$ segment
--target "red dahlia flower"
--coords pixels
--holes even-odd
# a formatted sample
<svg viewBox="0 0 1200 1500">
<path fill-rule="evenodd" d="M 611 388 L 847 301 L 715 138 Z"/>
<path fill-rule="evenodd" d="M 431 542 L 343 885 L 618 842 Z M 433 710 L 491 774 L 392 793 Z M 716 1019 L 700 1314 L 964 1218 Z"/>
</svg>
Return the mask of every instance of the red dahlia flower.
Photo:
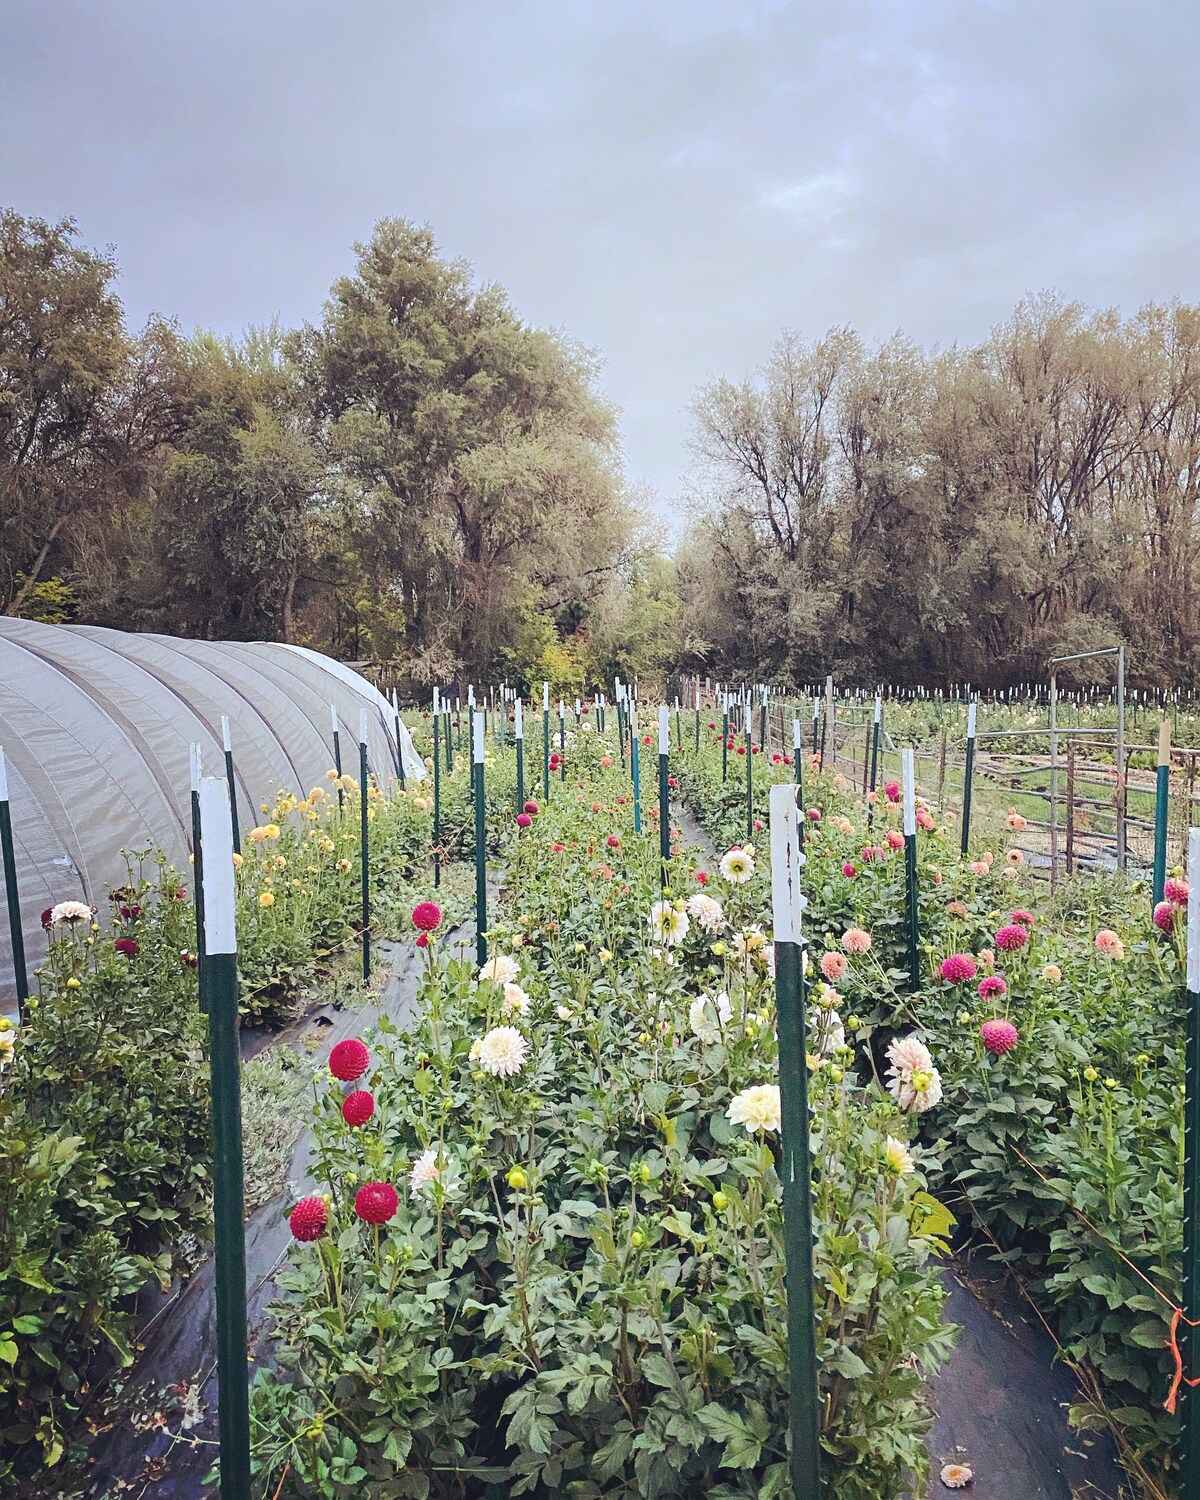
<svg viewBox="0 0 1200 1500">
<path fill-rule="evenodd" d="M 433 932 L 439 925 L 443 916 L 440 909 L 433 901 L 424 901 L 415 906 L 412 913 L 412 921 L 415 928 L 424 933 Z"/>
<path fill-rule="evenodd" d="M 330 1070 L 334 1077 L 345 1082 L 353 1082 L 362 1076 L 367 1070 L 370 1064 L 370 1054 L 364 1043 L 359 1038 L 347 1038 L 334 1046 L 330 1053 L 329 1060 Z"/>
<path fill-rule="evenodd" d="M 356 1090 L 345 1098 L 342 1107 L 342 1114 L 346 1123 L 353 1127 L 361 1126 L 371 1119 L 375 1110 L 375 1100 L 368 1090 Z"/>
<path fill-rule="evenodd" d="M 310 1196 L 299 1201 L 292 1210 L 288 1220 L 295 1239 L 306 1242 L 315 1241 L 324 1233 L 328 1225 L 328 1211 L 322 1198 L 318 1196 Z"/>
<path fill-rule="evenodd" d="M 373 1224 L 382 1224 L 388 1222 L 397 1212 L 399 1200 L 396 1190 L 391 1184 L 380 1182 L 369 1182 L 360 1187 L 355 1197 L 354 1205 L 356 1214 L 365 1222 Z"/>
<path fill-rule="evenodd" d="M 127 938 L 119 938 L 114 943 L 114 950 L 118 953 L 129 958 L 136 956 L 138 949 L 138 945 L 134 940 Z"/>
</svg>

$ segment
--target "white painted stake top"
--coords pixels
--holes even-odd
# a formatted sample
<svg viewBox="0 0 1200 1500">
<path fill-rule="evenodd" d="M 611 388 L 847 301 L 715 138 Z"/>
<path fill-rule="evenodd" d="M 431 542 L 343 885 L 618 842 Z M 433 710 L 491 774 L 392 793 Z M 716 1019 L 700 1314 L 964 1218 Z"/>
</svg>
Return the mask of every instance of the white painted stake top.
<svg viewBox="0 0 1200 1500">
<path fill-rule="evenodd" d="M 544 681 L 543 688 L 543 709 L 544 711 L 549 709 L 549 686 L 548 682 Z"/>
<path fill-rule="evenodd" d="M 367 716 L 365 708 L 360 710 L 359 733 L 358 739 L 360 745 L 366 745 L 367 741 Z"/>
<path fill-rule="evenodd" d="M 221 724 L 223 748 L 226 752 L 230 752 L 232 749 L 230 729 L 229 721 L 227 716 L 221 715 Z"/>
<path fill-rule="evenodd" d="M 561 697 L 558 701 L 558 716 L 561 720 L 565 718 L 565 708 L 564 701 Z"/>
<path fill-rule="evenodd" d="M 915 786 L 914 753 L 912 749 L 907 747 L 902 750 L 903 822 L 905 836 L 914 835 L 916 831 L 915 806 Z"/>
<path fill-rule="evenodd" d="M 1187 989 L 1193 993 L 1200 993 L 1200 829 L 1193 827 L 1189 829 L 1187 867 L 1187 875 L 1189 886 L 1189 897 L 1187 913 Z"/>
<path fill-rule="evenodd" d="M 882 715 L 882 700 L 881 695 L 877 693 L 874 700 L 874 723 L 881 723 Z"/>
<path fill-rule="evenodd" d="M 820 711 L 820 699 L 814 694 L 813 701 L 813 712 L 812 716 L 814 721 L 818 719 Z"/>
<path fill-rule="evenodd" d="M 482 764 L 484 757 L 484 713 L 480 710 L 475 710 L 473 720 L 473 759 L 476 764 Z"/>
<path fill-rule="evenodd" d="M 435 715 L 440 712 L 440 692 L 439 688 L 435 686 L 433 690 L 433 711 Z"/>
<path fill-rule="evenodd" d="M 469 709 L 473 709 L 475 705 L 474 686 L 469 683 L 467 693 L 467 701 Z"/>
<path fill-rule="evenodd" d="M 0 801 L 9 801 L 9 796 L 5 758 L 2 746 L 0 746 Z"/>
<path fill-rule="evenodd" d="M 339 728 L 337 710 L 335 705 L 330 703 L 330 713 L 331 729 L 334 734 L 338 733 Z"/>
<path fill-rule="evenodd" d="M 203 777 L 200 782 L 199 793 L 201 836 L 204 854 L 203 873 L 205 948 L 209 955 L 236 953 L 236 909 L 231 814 L 227 781 L 222 777 Z"/>
<path fill-rule="evenodd" d="M 522 700 L 519 696 L 515 702 L 515 738 L 519 739 L 523 739 L 523 707 Z"/>
<path fill-rule="evenodd" d="M 748 701 L 745 707 L 744 722 L 745 735 L 748 737 L 752 734 L 752 709 Z"/>
<path fill-rule="evenodd" d="M 581 714 L 581 700 L 576 696 L 575 703 L 575 713 L 578 718 Z"/>
<path fill-rule="evenodd" d="M 793 717 L 793 749 L 798 752 L 802 749 L 802 727 L 799 717 Z"/>
<path fill-rule="evenodd" d="M 667 705 L 662 705 L 659 709 L 658 742 L 658 754 L 663 755 L 669 755 L 670 749 L 669 713 Z"/>
<path fill-rule="evenodd" d="M 701 694 L 698 685 L 695 691 L 695 707 L 698 712 L 701 705 Z"/>
<path fill-rule="evenodd" d="M 804 905 L 800 877 L 805 858 L 801 850 L 799 811 L 796 800 L 798 788 L 792 783 L 779 783 L 770 788 L 770 826 L 773 935 L 776 942 L 800 942 L 802 934 L 802 913 Z"/>
<path fill-rule="evenodd" d="M 189 747 L 190 781 L 191 790 L 194 794 L 199 792 L 202 773 L 202 753 L 200 743 L 191 743 Z"/>
<path fill-rule="evenodd" d="M 972 739 L 976 737 L 976 702 L 970 702 L 968 710 L 967 736 Z"/>
</svg>

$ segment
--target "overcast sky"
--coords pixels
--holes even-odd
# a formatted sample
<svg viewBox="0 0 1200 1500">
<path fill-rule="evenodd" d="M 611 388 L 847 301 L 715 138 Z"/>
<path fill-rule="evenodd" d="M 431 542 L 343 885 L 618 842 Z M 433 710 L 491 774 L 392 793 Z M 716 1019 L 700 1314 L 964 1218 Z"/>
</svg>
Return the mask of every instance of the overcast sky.
<svg viewBox="0 0 1200 1500">
<path fill-rule="evenodd" d="M 1147 299 L 1200 299 L 1200 94 L 1195 81 L 1200 8 L 1193 0 L 911 0 L 907 3 L 666 0 L 86 0 L 5 0 L 0 16 L 0 200 L 27 214 L 76 217 L 86 241 L 115 246 L 130 321 L 156 311 L 226 333 L 277 314 L 288 324 L 317 317 L 332 278 L 350 268 L 353 245 L 385 214 L 431 223 L 445 251 L 471 259 L 481 278 L 500 281 L 529 321 L 565 328 L 606 355 L 605 388 L 620 407 L 629 474 L 654 486 L 669 523 L 687 464 L 687 402 L 712 374 L 749 374 L 785 325 L 813 335 L 846 321 L 874 340 L 901 328 L 923 341 L 976 341 L 1027 290 L 1055 286 L 1085 301 L 1134 309 Z"/>
</svg>

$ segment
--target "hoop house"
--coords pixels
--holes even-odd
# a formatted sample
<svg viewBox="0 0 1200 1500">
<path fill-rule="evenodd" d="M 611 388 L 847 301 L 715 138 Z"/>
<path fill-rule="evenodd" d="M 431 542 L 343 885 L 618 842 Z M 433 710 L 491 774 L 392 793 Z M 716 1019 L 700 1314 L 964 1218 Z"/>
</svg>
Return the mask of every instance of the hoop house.
<svg viewBox="0 0 1200 1500">
<path fill-rule="evenodd" d="M 108 889 L 124 883 L 124 851 L 158 845 L 181 872 L 186 871 L 191 844 L 189 746 L 198 742 L 208 773 L 224 771 L 221 716 L 229 717 L 239 815 L 243 828 L 258 822 L 260 804 L 281 789 L 303 796 L 333 765 L 331 707 L 336 711 L 346 770 L 356 773 L 360 713 L 367 711 L 368 766 L 379 785 L 395 778 L 402 755 L 406 779 L 421 779 L 426 771 L 403 725 L 398 746 L 393 711 L 384 696 L 352 669 L 308 649 L 273 643 L 200 642 L 155 635 L 0 618 L 0 743 L 7 759 L 17 872 L 28 964 L 33 968 L 46 948 L 39 913 L 57 902 L 74 898 L 102 908 Z M 15 994 L 7 910 L 0 902 L 0 999 L 8 1003 Z"/>
</svg>

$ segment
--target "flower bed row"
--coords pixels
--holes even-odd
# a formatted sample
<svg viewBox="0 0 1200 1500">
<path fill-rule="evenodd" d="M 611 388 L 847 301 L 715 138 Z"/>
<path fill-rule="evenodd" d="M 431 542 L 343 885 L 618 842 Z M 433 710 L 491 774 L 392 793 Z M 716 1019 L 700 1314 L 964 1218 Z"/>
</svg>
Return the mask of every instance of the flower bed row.
<svg viewBox="0 0 1200 1500">
<path fill-rule="evenodd" d="M 1153 916 L 1140 883 L 1082 878 L 1052 897 L 1024 877 L 1019 854 L 977 847 L 961 860 L 953 827 L 932 815 L 918 833 L 923 979 L 919 995 L 908 995 L 899 810 L 886 793 L 869 803 L 838 777 L 821 776 L 806 762 L 808 931 L 817 971 L 837 986 L 861 1068 L 878 1066 L 883 1043 L 898 1029 L 914 1029 L 939 1059 L 939 1094 L 920 1126 L 940 1165 L 933 1184 L 999 1261 L 1009 1264 L 1052 1324 L 1082 1383 L 1076 1423 L 1112 1429 L 1129 1470 L 1147 1496 L 1174 1494 L 1178 1422 L 1164 1406 L 1172 1388 L 1171 1317 L 1181 1292 L 1184 1025 L 1181 946 L 1188 891 L 1177 871 Z M 745 788 L 722 785 L 719 733 L 676 766 L 680 788 L 699 818 L 724 833 L 745 816 Z M 866 955 L 847 954 L 837 936 L 853 925 L 871 936 Z M 755 787 L 791 771 L 764 758 Z"/>
<path fill-rule="evenodd" d="M 785 1334 L 773 978 L 763 861 L 744 848 L 710 871 L 680 851 L 666 896 L 660 890 L 655 810 L 647 806 L 645 833 L 632 832 L 632 799 L 611 735 L 581 733 L 567 749 L 567 776 L 507 844 L 503 898 L 481 971 L 446 951 L 427 909 L 414 914 L 426 956 L 419 1024 L 403 1035 L 390 1028 L 336 1055 L 315 1103 L 321 1193 L 297 1203 L 290 1214 L 295 1243 L 278 1307 L 280 1372 L 259 1376 L 253 1395 L 256 1476 L 262 1493 L 303 1496 L 471 1496 L 491 1481 L 511 1495 L 787 1495 Z M 897 1500 L 926 1476 L 924 1374 L 944 1360 L 952 1339 L 931 1257 L 949 1234 L 951 1218 L 925 1188 L 931 1153 L 911 1141 L 913 1116 L 929 1103 L 935 1062 L 915 1039 L 893 1046 L 886 1086 L 858 1076 L 835 994 L 813 1005 L 811 1073 L 822 1435 L 832 1495 L 839 1500 Z"/>
</svg>

